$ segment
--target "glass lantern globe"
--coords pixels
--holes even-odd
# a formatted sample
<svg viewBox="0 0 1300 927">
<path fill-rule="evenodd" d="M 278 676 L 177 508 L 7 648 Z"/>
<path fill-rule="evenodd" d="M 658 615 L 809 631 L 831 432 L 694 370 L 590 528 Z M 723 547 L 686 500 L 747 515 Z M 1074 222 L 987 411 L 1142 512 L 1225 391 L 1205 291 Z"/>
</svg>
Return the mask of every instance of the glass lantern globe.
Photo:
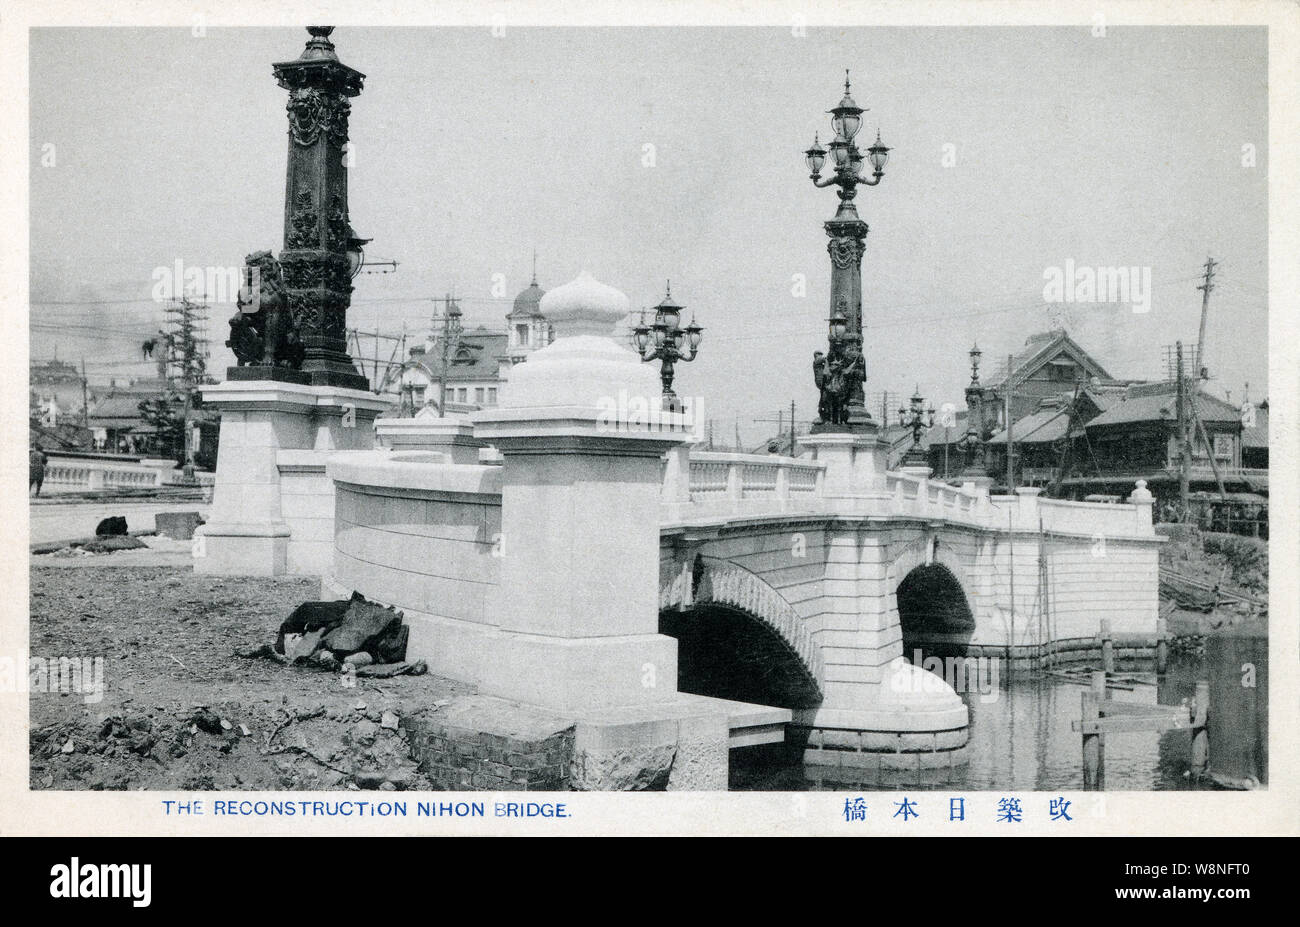
<svg viewBox="0 0 1300 927">
<path fill-rule="evenodd" d="M 837 136 L 851 142 L 859 130 L 862 122 L 861 115 L 864 110 L 856 105 L 850 94 L 850 86 L 846 70 L 845 91 L 844 96 L 836 107 L 830 111 L 832 118 L 832 125 L 836 132 Z"/>
<path fill-rule="evenodd" d="M 820 146 L 817 135 L 815 135 L 813 146 L 806 150 L 806 163 L 812 175 L 819 175 L 826 160 L 826 150 Z"/>
<path fill-rule="evenodd" d="M 832 341 L 838 341 L 844 338 L 847 331 L 847 320 L 841 311 L 837 310 L 828 321 L 829 327 L 829 334 Z"/>
<path fill-rule="evenodd" d="M 364 264 L 364 249 L 358 244 L 350 244 L 346 252 L 348 262 L 350 278 L 354 278 L 360 271 Z"/>
<path fill-rule="evenodd" d="M 686 329 L 689 345 L 692 350 L 697 349 L 702 339 L 703 329 L 695 323 L 693 318 L 691 322 Z"/>
<path fill-rule="evenodd" d="M 868 155 L 874 171 L 877 173 L 882 173 L 887 162 L 890 149 L 881 143 L 879 132 L 878 131 L 876 142 L 868 150 Z"/>
<path fill-rule="evenodd" d="M 829 148 L 834 164 L 837 169 L 846 167 L 850 161 L 849 143 L 841 138 L 837 138 L 830 143 Z"/>
</svg>

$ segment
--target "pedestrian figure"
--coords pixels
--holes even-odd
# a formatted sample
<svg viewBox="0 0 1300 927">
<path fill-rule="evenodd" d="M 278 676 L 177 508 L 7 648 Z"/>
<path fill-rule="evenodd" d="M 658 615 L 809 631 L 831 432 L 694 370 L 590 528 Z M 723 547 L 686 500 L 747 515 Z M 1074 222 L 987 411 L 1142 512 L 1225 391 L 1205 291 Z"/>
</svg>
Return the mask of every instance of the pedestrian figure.
<svg viewBox="0 0 1300 927">
<path fill-rule="evenodd" d="M 39 497 L 40 491 L 44 481 L 47 462 L 47 457 L 39 447 L 33 447 L 29 455 L 29 490 L 34 484 L 35 488 L 35 497 Z"/>
</svg>

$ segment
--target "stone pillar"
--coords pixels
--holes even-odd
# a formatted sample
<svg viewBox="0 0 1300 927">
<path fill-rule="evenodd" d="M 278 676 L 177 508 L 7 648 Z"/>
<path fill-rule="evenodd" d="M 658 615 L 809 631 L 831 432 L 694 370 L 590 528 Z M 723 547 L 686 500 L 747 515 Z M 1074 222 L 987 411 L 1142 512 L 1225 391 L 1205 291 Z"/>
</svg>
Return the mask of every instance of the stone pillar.
<svg viewBox="0 0 1300 927">
<path fill-rule="evenodd" d="M 883 490 L 888 453 L 888 444 L 879 438 L 872 428 L 863 433 L 837 432 L 828 431 L 810 434 L 800 438 L 800 443 L 812 449 L 813 459 L 826 464 L 823 487 L 825 496 L 848 496 L 873 491 Z"/>
<path fill-rule="evenodd" d="M 1153 523 L 1153 513 L 1154 497 L 1148 489 L 1146 480 L 1138 480 L 1135 485 L 1135 489 L 1126 500 L 1136 508 L 1136 529 L 1139 534 L 1154 534 Z"/>
<path fill-rule="evenodd" d="M 676 697 L 676 640 L 658 633 L 658 574 L 662 461 L 665 451 L 689 439 L 686 416 L 659 410 L 659 384 L 653 370 L 611 337 L 614 325 L 628 314 L 627 297 L 586 274 L 544 295 L 540 310 L 555 327 L 556 340 L 511 371 L 498 408 L 475 413 L 475 437 L 497 447 L 504 456 L 501 527 L 503 553 L 499 601 L 499 655 L 480 684 L 481 691 L 561 711 L 582 711 L 669 702 Z"/>
<path fill-rule="evenodd" d="M 1014 494 L 1018 497 L 1016 522 L 1016 526 L 1025 530 L 1037 531 L 1039 522 L 1039 497 L 1043 490 L 1038 487 L 1017 487 Z"/>
<path fill-rule="evenodd" d="M 394 403 L 367 391 L 266 381 L 231 381 L 202 388 L 204 406 L 222 413 L 216 478 L 210 521 L 196 531 L 195 572 L 232 575 L 282 575 L 288 570 L 286 557 L 290 530 L 282 514 L 278 457 L 281 450 L 315 450 L 323 457 L 336 450 L 369 450 L 374 444 L 373 422 L 377 414 Z"/>
</svg>

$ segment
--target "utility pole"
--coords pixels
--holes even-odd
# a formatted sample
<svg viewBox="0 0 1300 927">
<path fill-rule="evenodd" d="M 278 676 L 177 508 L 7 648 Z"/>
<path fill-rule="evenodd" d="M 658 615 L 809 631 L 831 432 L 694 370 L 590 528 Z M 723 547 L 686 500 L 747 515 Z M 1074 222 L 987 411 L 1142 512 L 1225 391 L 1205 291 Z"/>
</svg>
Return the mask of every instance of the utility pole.
<svg viewBox="0 0 1300 927">
<path fill-rule="evenodd" d="M 1013 472 L 1014 442 L 1012 436 L 1012 425 L 1013 355 L 1008 353 L 1007 376 L 1004 391 L 1004 417 L 1006 444 L 1006 466 L 1007 494 L 1014 494 L 1014 477 Z"/>
<path fill-rule="evenodd" d="M 797 433 L 795 416 L 796 404 L 793 399 L 790 404 L 790 413 L 788 435 L 790 443 L 790 456 L 795 456 L 794 451 Z M 777 438 L 779 439 L 786 434 L 786 422 L 784 410 L 777 410 L 778 419 L 761 418 L 752 420 L 758 423 L 774 423 L 778 425 Z"/>
<path fill-rule="evenodd" d="M 387 389 L 397 369 L 400 379 L 400 371 L 402 364 L 398 357 L 404 357 L 406 340 L 405 323 L 403 323 L 403 331 L 401 335 L 384 334 L 378 327 L 373 333 L 367 332 L 365 337 L 374 339 L 371 385 L 372 391 L 378 396 Z M 364 350 L 360 342 L 361 330 L 353 328 L 348 330 L 348 343 L 352 351 L 352 356 L 361 363 L 361 368 L 364 374 Z M 379 376 L 380 341 L 393 342 L 393 347 L 386 365 L 383 377 Z"/>
<path fill-rule="evenodd" d="M 1188 395 L 1187 399 L 1191 417 L 1207 449 L 1207 454 L 1221 499 L 1226 502 L 1226 488 L 1219 469 L 1209 434 L 1199 414 L 1194 395 Z"/>
<path fill-rule="evenodd" d="M 1196 288 L 1203 292 L 1202 306 L 1196 352 L 1196 380 L 1207 379 L 1208 375 L 1205 359 L 1205 346 L 1209 299 L 1209 294 L 1213 288 L 1214 268 L 1218 265 L 1208 256 L 1204 268 L 1203 283 Z"/>
<path fill-rule="evenodd" d="M 442 327 L 440 352 L 441 362 L 439 377 L 438 406 L 439 415 L 443 417 L 447 416 L 446 407 L 448 369 L 453 349 L 453 341 L 458 343 L 463 329 L 461 322 L 462 313 L 456 301 L 447 293 L 444 298 L 444 309 L 441 318 L 435 316 L 433 320 L 435 331 L 440 321 Z"/>
<path fill-rule="evenodd" d="M 1183 362 L 1183 344 L 1180 340 L 1176 344 L 1176 417 L 1180 450 L 1179 457 L 1179 486 L 1180 502 L 1185 519 L 1189 510 L 1189 485 L 1191 453 L 1188 424 L 1186 386 Z"/>
<path fill-rule="evenodd" d="M 84 356 L 81 359 L 81 380 L 83 399 L 83 427 L 88 429 L 88 388 L 85 365 Z"/>
<path fill-rule="evenodd" d="M 183 480 L 190 484 L 194 479 L 194 446 L 192 429 L 194 393 L 203 381 L 206 371 L 207 340 L 203 334 L 205 328 L 207 307 L 206 302 L 195 302 L 183 295 L 178 302 L 173 302 L 167 307 L 168 330 L 165 334 L 166 344 L 166 363 L 168 389 L 176 389 L 178 383 L 183 401 L 183 434 L 184 460 L 182 466 Z"/>
</svg>

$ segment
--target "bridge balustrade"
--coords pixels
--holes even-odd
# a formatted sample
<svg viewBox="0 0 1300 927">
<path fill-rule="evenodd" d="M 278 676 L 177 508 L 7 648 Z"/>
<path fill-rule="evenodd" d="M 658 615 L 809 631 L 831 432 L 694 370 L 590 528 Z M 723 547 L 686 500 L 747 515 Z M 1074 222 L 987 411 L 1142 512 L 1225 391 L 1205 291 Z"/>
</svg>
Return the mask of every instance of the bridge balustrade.
<svg viewBox="0 0 1300 927">
<path fill-rule="evenodd" d="M 739 504 L 748 500 L 762 508 L 783 504 L 793 497 L 808 500 L 821 496 L 825 466 L 815 462 L 772 456 L 709 452 L 696 452 L 689 455 L 689 492 L 692 502 L 711 508 L 721 504 L 734 511 Z"/>
<path fill-rule="evenodd" d="M 63 462 L 52 460 L 47 464 L 44 485 L 51 492 L 69 492 L 94 491 L 110 488 L 140 488 L 161 486 L 164 482 L 164 473 L 157 468 L 97 461 L 77 462 Z M 211 474 L 206 474 L 209 484 L 212 478 Z"/>
<path fill-rule="evenodd" d="M 785 457 L 696 451 L 689 453 L 689 499 L 672 500 L 684 504 L 665 516 L 674 522 L 678 517 L 728 515 L 761 515 L 793 510 L 815 512 L 864 514 L 939 520 L 1004 531 L 1009 524 L 1020 530 L 1120 536 L 1149 536 L 1152 532 L 1149 505 L 1085 503 L 1041 498 L 1038 489 L 1023 487 L 1013 496 L 990 496 L 971 485 L 957 486 L 925 476 L 923 471 L 887 471 L 875 487 L 842 499 L 826 495 L 824 463 Z"/>
</svg>

